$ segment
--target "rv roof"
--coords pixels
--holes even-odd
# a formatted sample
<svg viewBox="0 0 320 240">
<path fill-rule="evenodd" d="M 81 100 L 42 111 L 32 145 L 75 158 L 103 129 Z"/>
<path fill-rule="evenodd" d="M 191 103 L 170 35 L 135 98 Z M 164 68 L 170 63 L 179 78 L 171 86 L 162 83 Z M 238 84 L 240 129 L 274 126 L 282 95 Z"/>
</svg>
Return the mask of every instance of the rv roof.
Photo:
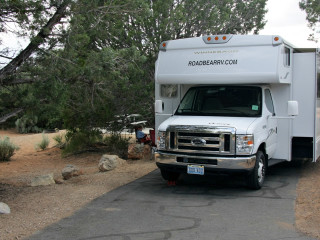
<svg viewBox="0 0 320 240">
<path fill-rule="evenodd" d="M 247 46 L 261 46 L 265 45 L 266 46 L 279 45 L 284 43 L 292 47 L 292 45 L 287 42 L 279 36 L 273 35 L 210 35 L 206 36 L 190 38 L 174 40 L 167 41 L 161 44 L 160 50 L 183 49 L 208 48 L 224 47 Z"/>
</svg>

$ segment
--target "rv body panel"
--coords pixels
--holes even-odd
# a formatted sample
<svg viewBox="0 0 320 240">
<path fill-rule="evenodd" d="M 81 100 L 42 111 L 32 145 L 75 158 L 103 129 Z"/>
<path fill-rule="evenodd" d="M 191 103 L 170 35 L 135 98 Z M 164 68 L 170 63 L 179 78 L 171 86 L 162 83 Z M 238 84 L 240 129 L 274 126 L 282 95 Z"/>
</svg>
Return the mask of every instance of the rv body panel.
<svg viewBox="0 0 320 240">
<path fill-rule="evenodd" d="M 285 49 L 284 42 L 274 45 L 271 36 L 259 36 L 257 40 L 250 45 L 246 42 L 245 38 L 250 39 L 250 36 L 233 36 L 227 43 L 214 45 L 206 44 L 202 38 L 196 38 L 168 41 L 166 51 L 160 51 L 156 67 L 155 79 L 157 83 L 166 84 L 238 84 L 279 83 L 290 83 L 292 79 L 291 68 L 285 66 L 284 62 Z"/>
<path fill-rule="evenodd" d="M 292 129 L 293 127 L 292 134 L 293 136 L 308 137 L 315 137 L 315 124 L 316 102 L 316 81 L 315 62 L 316 58 L 315 53 L 294 53 L 293 70 L 292 96 L 292 100 L 293 99 L 299 102 L 300 107 L 299 110 L 299 115 L 294 118 L 293 120 Z"/>
<path fill-rule="evenodd" d="M 320 154 L 320 58 L 319 49 L 316 54 L 316 67 L 315 82 L 316 98 L 316 102 L 315 121 L 315 129 L 314 148 L 314 153 L 315 157 L 314 159 L 315 161 L 319 158 Z"/>
</svg>

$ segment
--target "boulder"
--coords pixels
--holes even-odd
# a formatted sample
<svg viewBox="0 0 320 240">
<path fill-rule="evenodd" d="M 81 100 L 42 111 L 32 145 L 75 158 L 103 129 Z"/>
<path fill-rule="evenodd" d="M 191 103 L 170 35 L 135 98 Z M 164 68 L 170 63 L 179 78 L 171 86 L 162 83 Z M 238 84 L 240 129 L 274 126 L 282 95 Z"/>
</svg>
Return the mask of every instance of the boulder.
<svg viewBox="0 0 320 240">
<path fill-rule="evenodd" d="M 103 172 L 112 170 L 116 168 L 116 167 L 124 162 L 124 160 L 119 158 L 117 155 L 112 155 L 104 154 L 101 158 L 98 166 L 100 171 Z"/>
<path fill-rule="evenodd" d="M 151 149 L 150 145 L 146 144 L 141 144 L 133 143 L 135 144 L 130 144 L 128 147 L 128 159 L 150 159 L 151 153 Z"/>
<path fill-rule="evenodd" d="M 67 165 L 62 171 L 62 176 L 64 180 L 67 180 L 73 177 L 78 176 L 82 174 L 82 171 L 77 167 L 73 165 Z"/>
<path fill-rule="evenodd" d="M 8 205 L 2 202 L 0 202 L 0 214 L 10 214 L 11 211 Z"/>
<path fill-rule="evenodd" d="M 32 187 L 37 186 L 44 186 L 48 185 L 55 184 L 55 181 L 53 177 L 53 174 L 46 174 L 48 175 L 36 176 L 36 177 L 32 179 L 31 184 Z"/>
</svg>

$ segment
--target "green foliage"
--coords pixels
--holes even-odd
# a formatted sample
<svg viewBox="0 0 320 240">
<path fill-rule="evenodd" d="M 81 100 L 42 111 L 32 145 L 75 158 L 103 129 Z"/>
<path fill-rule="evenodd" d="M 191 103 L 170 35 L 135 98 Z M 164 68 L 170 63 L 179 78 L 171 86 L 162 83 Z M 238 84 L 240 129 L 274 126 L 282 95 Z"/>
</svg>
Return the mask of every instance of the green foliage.
<svg viewBox="0 0 320 240">
<path fill-rule="evenodd" d="M 309 27 L 314 31 L 314 33 L 317 33 L 317 30 L 319 30 L 320 14 L 320 7 L 319 0 L 301 0 L 299 3 L 300 8 L 304 10 L 306 12 L 307 16 L 306 18 L 309 23 Z M 311 34 L 309 37 L 309 39 L 317 42 L 318 40 L 318 38 L 314 35 L 316 34 Z"/>
<path fill-rule="evenodd" d="M 102 141 L 102 137 L 101 132 L 97 130 L 85 131 L 83 131 L 78 129 L 73 131 L 68 131 L 65 137 L 66 141 L 65 147 L 63 150 L 63 155 L 79 153 L 79 152 L 86 151 L 94 149 L 96 149 L 96 145 Z"/>
<path fill-rule="evenodd" d="M 49 1 L 38 0 L 28 1 L 14 0 L 16 1 L 10 0 L 1 0 L 0 5 L 0 31 L 5 31 L 10 27 L 5 24 L 8 20 L 13 21 L 25 28 L 35 29 L 38 24 L 45 16 L 44 10 L 48 13 L 45 8 L 45 5 L 49 4 Z"/>
<path fill-rule="evenodd" d="M 9 161 L 12 156 L 13 156 L 14 152 L 14 151 L 19 150 L 19 147 L 12 143 L 11 143 L 9 138 L 5 136 L 2 140 L 0 137 L 0 161 Z"/>
<path fill-rule="evenodd" d="M 186 0 L 165 0 L 161 1 L 153 0 L 148 1 L 142 0 L 130 1 L 131 8 L 138 11 L 129 11 L 125 14 L 111 13 L 103 16 L 103 21 L 98 27 L 109 29 L 104 33 L 104 37 L 109 44 L 114 48 L 119 48 L 129 47 L 134 44 L 139 50 L 139 51 L 147 56 L 154 57 L 161 42 L 167 40 L 199 36 L 209 34 L 245 34 L 251 32 L 257 33 L 265 26 L 264 16 L 266 12 L 266 0 L 245 0 L 241 1 L 229 0 L 198 0 L 194 1 Z M 121 1 L 114 1 L 116 5 Z"/>
<path fill-rule="evenodd" d="M 37 149 L 35 150 L 45 150 L 49 145 L 50 141 L 47 135 L 43 134 L 42 133 L 42 138 L 41 142 L 36 144 L 35 148 Z"/>
<path fill-rule="evenodd" d="M 118 155 L 119 157 L 123 159 L 127 159 L 128 155 L 128 147 L 130 138 L 127 138 L 123 137 L 119 134 L 111 134 L 111 135 L 104 137 L 103 142 L 107 145 L 107 149 L 110 153 Z"/>
<path fill-rule="evenodd" d="M 41 132 L 41 130 L 37 125 L 38 121 L 38 117 L 36 116 L 32 116 L 24 115 L 24 116 L 16 120 L 15 124 L 16 126 L 17 131 L 20 133 L 36 133 Z"/>
<path fill-rule="evenodd" d="M 9 87 L 7 88 L 0 88 L 0 116 L 3 116 L 10 113 L 15 109 L 21 108 L 21 104 L 23 100 L 23 95 L 21 94 L 20 96 L 20 91 L 16 89 L 20 89 L 20 87 Z M 15 126 L 15 122 L 17 118 L 9 118 L 9 121 L 5 122 L 5 125 L 11 128 Z"/>
<path fill-rule="evenodd" d="M 65 156 L 71 154 L 76 154 L 85 151 L 98 151 L 99 147 L 104 146 L 103 148 L 109 152 L 115 154 L 124 159 L 128 158 L 127 157 L 128 147 L 130 138 L 123 137 L 119 134 L 116 133 L 103 137 L 100 130 L 82 131 L 78 129 L 72 132 L 68 130 L 64 140 L 64 136 L 60 134 L 55 136 L 54 139 L 58 144 L 58 146 L 63 146 L 63 155 Z"/>
<path fill-rule="evenodd" d="M 153 124 L 154 80 L 155 61 L 160 43 L 165 40 L 198 36 L 203 34 L 236 33 L 244 34 L 250 32 L 258 33 L 265 23 L 264 19 L 266 0 L 245 0 L 241 1 L 229 0 L 178 0 L 147 0 L 131 0 L 97 1 L 79 0 L 75 1 L 65 0 L 53 0 L 13 1 L 5 0 L 0 3 L 0 32 L 5 31 L 7 21 L 12 20 L 21 26 L 23 34 L 29 36 L 31 40 L 38 41 L 34 37 L 59 6 L 63 3 L 68 3 L 67 16 L 55 26 L 53 32 L 28 60 L 23 59 L 23 63 L 10 77 L 17 81 L 33 80 L 33 84 L 9 86 L 0 89 L 0 115 L 6 114 L 13 108 L 23 108 L 25 116 L 38 116 L 35 127 L 46 129 L 67 127 L 69 136 L 66 149 L 78 149 L 83 139 L 83 148 L 96 142 L 92 129 L 106 127 L 107 123 L 115 120 L 114 116 L 138 113 Z M 20 119 L 18 123 L 21 132 L 35 131 L 40 129 L 30 129 L 26 119 Z M 90 141 L 84 138 L 89 135 Z"/>
<path fill-rule="evenodd" d="M 37 116 L 37 121 L 36 125 L 39 129 L 33 132 L 41 132 L 41 129 L 53 129 L 57 128 L 61 129 L 63 126 L 62 111 L 64 107 L 66 96 L 68 92 L 66 86 L 61 82 L 56 80 L 54 77 L 46 75 L 39 70 L 29 68 L 25 71 L 37 71 L 38 76 L 44 74 L 43 80 L 44 79 L 48 80 L 43 82 L 38 81 L 32 84 L 26 85 L 13 86 L 0 89 L 0 110 L 1 114 L 7 113 L 14 108 L 20 108 L 24 109 L 24 116 L 21 118 L 30 118 L 34 121 L 35 116 Z"/>
<path fill-rule="evenodd" d="M 67 94 L 65 86 L 61 82 L 54 80 L 56 79 L 49 78 L 48 81 L 42 82 L 35 82 L 34 84 L 26 86 L 25 95 L 23 102 L 23 106 L 27 109 L 27 114 L 32 115 L 36 115 L 38 118 L 37 127 L 45 129 L 49 129 L 62 128 L 63 124 L 62 115 L 62 110 L 65 99 L 65 95 Z"/>
<path fill-rule="evenodd" d="M 58 147 L 62 149 L 63 148 L 64 148 L 66 143 L 65 142 L 65 135 L 63 134 L 59 134 L 55 136 L 54 135 L 53 139 L 57 144 L 56 143 L 56 147 Z"/>
</svg>

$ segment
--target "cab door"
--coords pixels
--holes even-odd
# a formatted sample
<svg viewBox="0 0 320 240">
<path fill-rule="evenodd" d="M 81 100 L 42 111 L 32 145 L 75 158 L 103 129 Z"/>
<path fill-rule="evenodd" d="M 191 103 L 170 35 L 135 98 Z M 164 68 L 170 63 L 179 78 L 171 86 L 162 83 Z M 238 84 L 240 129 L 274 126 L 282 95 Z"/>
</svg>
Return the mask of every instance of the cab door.
<svg viewBox="0 0 320 240">
<path fill-rule="evenodd" d="M 272 97 L 270 89 L 266 89 L 265 88 L 264 93 L 265 98 L 264 99 L 266 108 L 267 116 L 267 121 L 266 128 L 267 132 L 266 147 L 267 154 L 269 155 L 269 158 L 272 158 L 277 148 L 278 133 L 277 128 L 277 119 L 275 118 L 276 114 L 274 108 L 273 100 Z"/>
</svg>

